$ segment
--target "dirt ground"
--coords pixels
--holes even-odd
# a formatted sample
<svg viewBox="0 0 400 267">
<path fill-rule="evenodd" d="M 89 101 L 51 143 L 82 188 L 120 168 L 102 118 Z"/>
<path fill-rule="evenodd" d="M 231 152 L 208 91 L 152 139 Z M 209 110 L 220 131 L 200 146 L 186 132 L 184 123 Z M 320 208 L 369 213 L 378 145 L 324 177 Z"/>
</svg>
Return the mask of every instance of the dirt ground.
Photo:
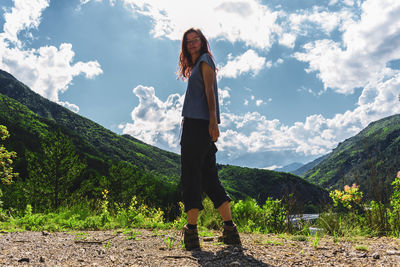
<svg viewBox="0 0 400 267">
<path fill-rule="evenodd" d="M 279 235 L 241 234 L 242 246 L 227 246 L 218 242 L 219 232 L 210 232 L 208 237 L 201 237 L 201 250 L 193 251 L 185 251 L 181 246 L 181 233 L 177 231 L 172 231 L 137 229 L 126 231 L 79 231 L 48 233 L 44 232 L 30 232 L 0 233 L 0 266 L 157 266 L 400 266 L 400 240 L 392 238 L 353 238 L 349 240 L 342 239 L 334 241 L 332 237 L 322 237 L 318 239 L 311 237 L 306 240 L 291 236 Z"/>
</svg>

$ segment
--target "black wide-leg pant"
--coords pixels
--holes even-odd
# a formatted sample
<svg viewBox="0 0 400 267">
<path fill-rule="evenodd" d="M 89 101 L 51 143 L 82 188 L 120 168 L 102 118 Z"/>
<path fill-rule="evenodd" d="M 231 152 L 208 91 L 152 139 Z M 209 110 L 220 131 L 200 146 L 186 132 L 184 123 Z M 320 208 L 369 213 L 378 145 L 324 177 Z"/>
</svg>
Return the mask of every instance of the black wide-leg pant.
<svg viewBox="0 0 400 267">
<path fill-rule="evenodd" d="M 204 208 L 202 204 L 202 193 L 205 192 L 209 197 L 213 203 L 215 208 L 217 208 L 226 201 L 232 201 L 219 181 L 215 155 L 217 148 L 210 138 L 208 127 L 210 121 L 197 119 L 184 118 L 182 130 L 181 143 L 181 183 L 182 195 L 185 212 L 194 208 L 201 210 Z"/>
</svg>

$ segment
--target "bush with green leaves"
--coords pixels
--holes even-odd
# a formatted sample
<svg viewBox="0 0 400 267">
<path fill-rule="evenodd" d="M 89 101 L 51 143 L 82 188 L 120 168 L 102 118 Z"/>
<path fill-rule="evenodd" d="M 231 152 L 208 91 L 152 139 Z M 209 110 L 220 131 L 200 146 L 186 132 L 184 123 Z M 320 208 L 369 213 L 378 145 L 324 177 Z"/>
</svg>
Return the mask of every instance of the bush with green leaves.
<svg viewBox="0 0 400 267">
<path fill-rule="evenodd" d="M 333 201 L 334 205 L 338 210 L 339 211 L 355 211 L 360 210 L 361 206 L 360 206 L 363 195 L 363 194 L 360 190 L 359 192 L 359 188 L 360 187 L 355 184 L 354 183 L 351 187 L 347 185 L 344 186 L 344 190 L 343 191 L 337 190 L 331 191 L 329 194 Z"/>
<path fill-rule="evenodd" d="M 0 147 L 0 179 L 1 183 L 8 185 L 12 183 L 14 178 L 18 177 L 18 173 L 14 173 L 12 165 L 13 163 L 13 159 L 16 158 L 16 152 L 10 152 L 5 148 L 3 144 L 1 144 Z M 0 140 L 4 141 L 5 140 L 10 136 L 6 126 L 0 125 Z"/>
<path fill-rule="evenodd" d="M 244 201 L 240 200 L 232 205 L 232 215 L 233 219 L 240 229 L 247 232 L 261 232 L 266 233 L 275 232 L 277 233 L 282 232 L 286 229 L 287 223 L 287 216 L 288 216 L 286 208 L 281 200 L 273 200 L 272 198 L 268 198 L 265 203 L 262 207 L 257 204 L 256 200 L 248 198 Z"/>
<path fill-rule="evenodd" d="M 390 230 L 390 226 L 389 222 L 388 213 L 390 211 L 383 203 L 375 201 L 371 201 L 369 205 L 365 211 L 365 217 L 368 225 L 370 229 L 372 235 L 376 236 L 377 235 L 381 236 L 382 235 L 386 235 Z"/>
<path fill-rule="evenodd" d="M 392 183 L 393 188 L 393 192 L 390 200 L 391 210 L 389 210 L 389 222 L 391 226 L 391 230 L 394 235 L 398 237 L 400 237 L 400 171 L 399 171 L 396 178 L 395 179 Z"/>
</svg>

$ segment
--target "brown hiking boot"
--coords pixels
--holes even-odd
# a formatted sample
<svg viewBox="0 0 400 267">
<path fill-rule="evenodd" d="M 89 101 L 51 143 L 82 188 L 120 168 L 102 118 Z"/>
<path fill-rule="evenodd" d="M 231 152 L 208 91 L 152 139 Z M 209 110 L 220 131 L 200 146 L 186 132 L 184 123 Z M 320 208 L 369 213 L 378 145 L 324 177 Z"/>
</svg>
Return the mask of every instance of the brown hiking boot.
<svg viewBox="0 0 400 267">
<path fill-rule="evenodd" d="M 221 238 L 220 236 L 220 241 L 228 245 L 241 245 L 241 242 L 239 234 L 237 230 L 236 225 L 233 226 L 223 225 L 223 234 Z"/>
<path fill-rule="evenodd" d="M 200 248 L 200 246 L 198 234 L 198 230 L 196 229 L 192 230 L 190 229 L 186 226 L 184 226 L 182 230 L 183 231 L 184 239 L 184 243 L 186 250 L 191 250 Z"/>
</svg>

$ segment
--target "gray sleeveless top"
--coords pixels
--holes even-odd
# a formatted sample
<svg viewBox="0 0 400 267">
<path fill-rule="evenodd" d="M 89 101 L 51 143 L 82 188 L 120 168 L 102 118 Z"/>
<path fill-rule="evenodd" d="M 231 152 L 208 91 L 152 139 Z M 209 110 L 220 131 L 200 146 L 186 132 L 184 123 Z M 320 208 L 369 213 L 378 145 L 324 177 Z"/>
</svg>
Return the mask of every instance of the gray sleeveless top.
<svg viewBox="0 0 400 267">
<path fill-rule="evenodd" d="M 188 118 L 209 120 L 209 112 L 206 94 L 205 93 L 205 88 L 200 66 L 202 61 L 206 63 L 214 70 L 214 91 L 216 103 L 216 110 L 217 120 L 220 124 L 220 115 L 218 97 L 218 89 L 215 69 L 215 65 L 211 57 L 208 53 L 205 53 L 200 56 L 192 70 L 191 74 L 189 78 L 182 111 L 182 116 Z"/>
</svg>

